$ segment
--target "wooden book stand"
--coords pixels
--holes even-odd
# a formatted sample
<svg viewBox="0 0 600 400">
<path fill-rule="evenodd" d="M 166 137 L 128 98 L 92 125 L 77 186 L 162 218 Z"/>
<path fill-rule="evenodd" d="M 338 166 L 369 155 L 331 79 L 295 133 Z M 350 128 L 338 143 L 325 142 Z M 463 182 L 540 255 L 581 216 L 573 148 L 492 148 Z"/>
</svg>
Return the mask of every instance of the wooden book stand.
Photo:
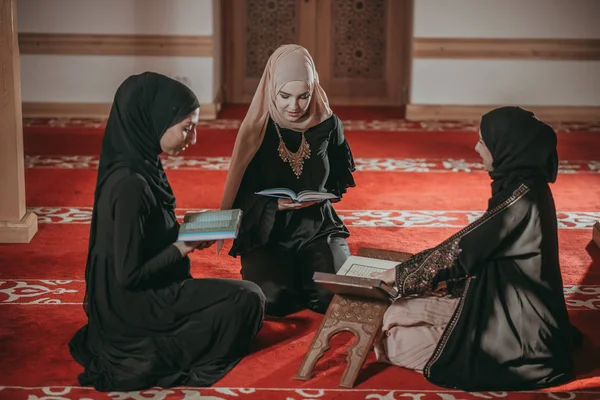
<svg viewBox="0 0 600 400">
<path fill-rule="evenodd" d="M 343 331 L 349 331 L 357 338 L 354 345 L 348 349 L 347 367 L 339 383 L 339 387 L 350 388 L 354 387 L 358 375 L 371 349 L 382 324 L 384 314 L 390 304 L 389 300 L 365 298 L 346 295 L 336 294 L 333 299 L 305 355 L 295 378 L 299 380 L 310 380 L 315 365 L 318 361 L 330 347 L 329 342 L 334 335 Z M 369 248 L 361 248 L 357 255 L 361 256 L 401 262 L 410 258 L 412 254 Z"/>
</svg>

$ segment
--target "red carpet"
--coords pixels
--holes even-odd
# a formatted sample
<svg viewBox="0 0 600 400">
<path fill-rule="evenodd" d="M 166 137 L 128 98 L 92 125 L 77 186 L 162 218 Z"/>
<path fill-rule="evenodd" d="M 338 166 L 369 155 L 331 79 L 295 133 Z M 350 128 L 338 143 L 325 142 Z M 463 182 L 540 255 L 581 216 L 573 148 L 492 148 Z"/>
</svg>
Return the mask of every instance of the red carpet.
<svg viewBox="0 0 600 400">
<path fill-rule="evenodd" d="M 251 354 L 213 388 L 154 389 L 140 392 L 103 394 L 78 386 L 76 378 L 82 368 L 70 358 L 66 342 L 85 321 L 82 307 L 84 266 L 98 153 L 103 121 L 67 121 L 25 120 L 27 205 L 39 215 L 39 230 L 32 243 L 25 245 L 0 245 L 0 399 L 184 399 L 188 400 L 247 399 L 375 399 L 380 400 L 413 399 L 423 400 L 510 399 L 600 399 L 600 250 L 591 243 L 591 224 L 600 218 L 600 168 L 598 124 L 559 126 L 559 152 L 563 162 L 557 183 L 553 187 L 558 210 L 560 253 L 569 312 L 574 322 L 586 335 L 585 347 L 577 354 L 578 379 L 573 383 L 547 391 L 522 393 L 465 393 L 432 386 L 418 373 L 376 363 L 372 354 L 361 373 L 357 387 L 349 391 L 337 386 L 345 365 L 344 349 L 353 339 L 347 334 L 333 339 L 332 350 L 319 363 L 313 380 L 306 382 L 293 380 L 304 353 L 322 317 L 307 311 L 279 320 L 266 322 Z M 346 123 L 347 136 L 357 161 L 356 185 L 336 207 L 352 233 L 349 241 L 352 253 L 364 246 L 410 251 L 417 251 L 436 244 L 478 216 L 485 207 L 490 185 L 473 149 L 477 136 L 475 124 L 418 124 L 399 121 L 398 110 L 381 109 L 360 114 L 339 113 Z M 165 165 L 178 199 L 179 215 L 187 209 L 217 208 L 241 110 L 232 107 L 221 116 L 225 119 L 204 124 L 198 136 L 198 143 L 181 157 L 165 159 Z M 193 255 L 193 274 L 197 277 L 209 276 L 239 278 L 239 260 L 226 256 L 216 257 L 213 249 Z"/>
</svg>

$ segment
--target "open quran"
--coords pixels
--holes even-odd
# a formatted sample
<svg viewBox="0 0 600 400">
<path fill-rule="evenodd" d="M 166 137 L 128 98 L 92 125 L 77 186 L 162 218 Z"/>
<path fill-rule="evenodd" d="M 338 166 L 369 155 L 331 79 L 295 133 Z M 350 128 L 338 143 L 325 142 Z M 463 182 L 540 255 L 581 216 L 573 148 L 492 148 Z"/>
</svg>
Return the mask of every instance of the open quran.
<svg viewBox="0 0 600 400">
<path fill-rule="evenodd" d="M 233 209 L 231 210 L 219 210 L 199 212 L 188 212 L 184 217 L 183 222 L 180 227 L 178 238 L 179 241 L 207 241 L 214 240 L 233 239 L 237 238 L 242 215 L 241 209 Z"/>
<path fill-rule="evenodd" d="M 397 297 L 397 291 L 393 286 L 386 283 L 379 279 L 371 278 L 371 274 L 388 270 L 396 267 L 400 262 L 367 257 L 355 256 L 350 256 L 336 274 L 323 273 L 317 272 L 313 275 L 313 280 L 334 293 L 344 295 L 366 298 L 385 300 L 391 301 Z M 405 259 L 410 258 L 410 254 L 405 253 Z"/>
<path fill-rule="evenodd" d="M 332 200 L 339 199 L 339 197 L 331 193 L 307 190 L 296 193 L 290 189 L 282 188 L 275 188 L 271 189 L 266 189 L 255 193 L 255 194 L 264 196 L 280 198 L 286 198 L 298 203 L 314 201 Z"/>
</svg>

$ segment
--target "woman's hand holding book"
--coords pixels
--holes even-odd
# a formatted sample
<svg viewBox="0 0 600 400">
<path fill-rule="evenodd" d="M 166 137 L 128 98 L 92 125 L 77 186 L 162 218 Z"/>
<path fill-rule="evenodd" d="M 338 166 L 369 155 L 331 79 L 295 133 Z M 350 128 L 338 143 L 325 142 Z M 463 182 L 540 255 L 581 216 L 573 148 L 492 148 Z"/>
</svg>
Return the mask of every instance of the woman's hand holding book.
<svg viewBox="0 0 600 400">
<path fill-rule="evenodd" d="M 295 202 L 290 199 L 284 198 L 279 198 L 278 201 L 278 205 L 277 210 L 279 211 L 294 210 L 303 208 L 308 207 L 320 202 L 320 201 L 297 202 Z"/>
<path fill-rule="evenodd" d="M 188 242 L 178 241 L 173 243 L 174 246 L 178 248 L 181 253 L 182 257 L 186 256 L 190 253 L 196 250 L 202 250 L 207 248 L 213 245 L 216 241 L 198 241 Z"/>
</svg>

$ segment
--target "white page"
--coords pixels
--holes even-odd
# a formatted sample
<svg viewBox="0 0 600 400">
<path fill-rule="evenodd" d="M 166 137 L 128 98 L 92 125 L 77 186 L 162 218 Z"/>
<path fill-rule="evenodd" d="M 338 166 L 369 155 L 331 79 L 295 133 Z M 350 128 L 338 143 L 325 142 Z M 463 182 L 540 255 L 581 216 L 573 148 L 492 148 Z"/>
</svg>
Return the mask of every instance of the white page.
<svg viewBox="0 0 600 400">
<path fill-rule="evenodd" d="M 394 261 L 382 260 L 373 258 L 356 256 L 350 256 L 337 273 L 337 275 L 341 275 L 359 277 L 369 277 L 372 273 L 385 271 L 395 267 L 400 262 Z"/>
</svg>

